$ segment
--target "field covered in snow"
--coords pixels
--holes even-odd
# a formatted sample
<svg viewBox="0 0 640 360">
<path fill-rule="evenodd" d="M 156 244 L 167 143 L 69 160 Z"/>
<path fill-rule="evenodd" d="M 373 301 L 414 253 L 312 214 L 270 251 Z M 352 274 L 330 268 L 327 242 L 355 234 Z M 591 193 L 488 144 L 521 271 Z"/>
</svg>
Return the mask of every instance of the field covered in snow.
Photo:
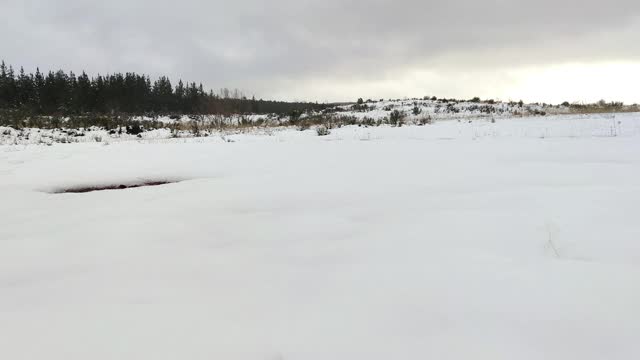
<svg viewBox="0 0 640 360">
<path fill-rule="evenodd" d="M 0 148 L 0 358 L 37 360 L 164 359 L 370 359 L 577 359 L 640 359 L 640 113 L 582 116 L 556 116 L 487 120 L 441 121 L 425 126 L 344 126 L 320 138 L 315 131 L 286 128 L 221 133 L 194 140 L 161 136 L 46 146 L 8 143 Z M 67 189 L 173 181 L 165 185 L 73 194 L 60 192 Z"/>
</svg>

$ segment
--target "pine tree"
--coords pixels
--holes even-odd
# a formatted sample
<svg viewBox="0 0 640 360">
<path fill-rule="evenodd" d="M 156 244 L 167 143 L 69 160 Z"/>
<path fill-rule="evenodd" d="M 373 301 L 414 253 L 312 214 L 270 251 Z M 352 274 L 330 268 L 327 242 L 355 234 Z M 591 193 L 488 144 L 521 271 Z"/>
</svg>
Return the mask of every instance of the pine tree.
<svg viewBox="0 0 640 360">
<path fill-rule="evenodd" d="M 186 108 L 185 103 L 185 88 L 182 79 L 180 79 L 177 86 L 176 85 L 175 95 L 177 106 L 176 105 L 176 110 L 180 112 L 185 112 Z"/>
<path fill-rule="evenodd" d="M 33 103 L 34 101 L 33 107 L 37 113 L 42 113 L 43 109 L 42 98 L 42 94 L 44 90 L 45 81 L 43 76 L 40 72 L 39 68 L 37 68 L 36 73 L 34 77 L 34 94 Z"/>
<path fill-rule="evenodd" d="M 250 99 L 238 90 L 221 89 L 218 96 L 211 90 L 206 93 L 202 84 L 178 82 L 174 90 L 168 77 L 162 76 L 153 82 L 148 75 L 139 75 L 135 73 L 98 75 L 92 79 L 84 72 L 78 77 L 72 72 L 66 73 L 61 70 L 44 74 L 37 68 L 35 74 L 27 74 L 22 67 L 17 77 L 12 66 L 7 66 L 3 60 L 0 64 L 0 110 L 15 109 L 31 111 L 37 114 L 47 115 L 85 114 L 90 113 L 107 114 L 124 112 L 130 114 L 141 114 L 149 112 L 164 114 L 173 113 L 192 114 L 256 113 L 277 113 L 284 114 L 309 108 L 320 109 L 322 105 L 307 103 L 291 103 Z"/>
<path fill-rule="evenodd" d="M 10 108 L 17 108 L 18 102 L 17 85 L 14 71 L 12 66 L 10 65 L 7 72 L 5 78 L 4 85 L 5 91 L 4 89 L 5 98 L 7 103 Z"/>
<path fill-rule="evenodd" d="M 7 87 L 8 85 L 7 72 L 7 68 L 4 61 L 0 62 L 0 108 L 5 108 L 9 107 L 8 98 L 8 91 Z"/>
<path fill-rule="evenodd" d="M 34 103 L 35 94 L 33 75 L 26 75 L 22 66 L 20 72 L 17 83 L 18 97 L 18 107 L 24 109 L 35 110 Z"/>
<path fill-rule="evenodd" d="M 94 104 L 92 91 L 91 82 L 84 70 L 77 80 L 77 85 L 75 89 L 74 104 L 74 109 L 80 113 L 84 113 L 90 111 L 94 109 Z"/>
</svg>

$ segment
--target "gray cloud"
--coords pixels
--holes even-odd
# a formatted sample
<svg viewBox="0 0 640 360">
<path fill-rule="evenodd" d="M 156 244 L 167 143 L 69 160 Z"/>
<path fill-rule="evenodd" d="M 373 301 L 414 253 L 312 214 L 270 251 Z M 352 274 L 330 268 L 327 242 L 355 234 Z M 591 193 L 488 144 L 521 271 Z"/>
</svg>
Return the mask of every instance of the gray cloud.
<svg viewBox="0 0 640 360">
<path fill-rule="evenodd" d="M 640 48 L 634 38 L 640 31 L 640 2 L 633 0 L 615 0 L 605 3 L 589 0 L 532 1 L 516 0 L 479 1 L 467 0 L 441 1 L 272 0 L 219 1 L 191 0 L 164 2 L 145 0 L 88 1 L 84 0 L 0 0 L 0 56 L 9 62 L 33 68 L 59 67 L 90 72 L 136 71 L 200 81 L 209 87 L 241 87 L 266 98 L 274 94 L 292 97 L 313 97 L 308 81 L 360 82 L 377 81 L 413 70 L 452 72 L 494 71 L 503 67 L 537 64 L 555 64 L 571 61 L 640 60 Z M 354 95 L 336 93 L 337 97 Z"/>
</svg>

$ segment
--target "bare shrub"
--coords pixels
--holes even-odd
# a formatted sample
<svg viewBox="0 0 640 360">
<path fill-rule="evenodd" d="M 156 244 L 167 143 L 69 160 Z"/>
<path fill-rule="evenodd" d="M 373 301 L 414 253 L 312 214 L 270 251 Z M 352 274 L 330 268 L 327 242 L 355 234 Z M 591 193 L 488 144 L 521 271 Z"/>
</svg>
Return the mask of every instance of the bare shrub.
<svg viewBox="0 0 640 360">
<path fill-rule="evenodd" d="M 393 110 L 389 115 L 389 124 L 393 126 L 397 126 L 400 127 L 404 124 L 404 120 L 406 116 L 404 112 L 396 110 Z"/>
<path fill-rule="evenodd" d="M 304 131 L 310 129 L 310 126 L 308 122 L 306 121 L 301 121 L 298 127 L 299 132 L 300 131 Z"/>
<path fill-rule="evenodd" d="M 331 132 L 329 128 L 325 126 L 321 126 L 317 128 L 316 129 L 317 135 L 320 136 L 326 136 L 330 134 Z"/>
<path fill-rule="evenodd" d="M 417 120 L 417 124 L 421 126 L 433 124 L 433 120 L 431 116 L 429 115 L 421 117 Z"/>
</svg>

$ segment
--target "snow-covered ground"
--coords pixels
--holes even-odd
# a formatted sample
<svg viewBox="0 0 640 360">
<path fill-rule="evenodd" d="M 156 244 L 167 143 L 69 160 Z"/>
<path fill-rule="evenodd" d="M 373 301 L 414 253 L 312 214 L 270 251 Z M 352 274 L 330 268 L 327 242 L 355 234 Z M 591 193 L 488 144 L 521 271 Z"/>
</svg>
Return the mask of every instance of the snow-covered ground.
<svg viewBox="0 0 640 360">
<path fill-rule="evenodd" d="M 427 126 L 386 127 L 342 127 L 321 138 L 313 130 L 271 129 L 193 139 L 150 138 L 98 143 L 0 146 L 0 359 L 58 360 L 141 359 L 492 359 L 640 359 L 640 114 L 580 117 L 514 118 L 495 121 L 443 121 Z M 73 194 L 53 194 L 65 188 L 164 181 L 182 181 L 162 186 Z"/>
<path fill-rule="evenodd" d="M 359 122 L 360 127 L 350 127 L 346 130 L 339 131 L 334 137 L 354 136 L 359 139 L 384 132 L 386 136 L 414 137 L 438 139 L 447 138 L 476 139 L 486 137 L 527 137 L 542 138 L 549 137 L 632 136 L 640 133 L 640 126 L 636 120 L 640 113 L 619 113 L 615 114 L 562 115 L 503 117 L 462 117 L 433 120 L 437 125 L 429 125 L 429 131 L 416 132 L 414 127 L 408 127 L 401 131 L 386 132 L 382 130 L 372 130 L 377 125 L 369 126 Z M 168 127 L 145 131 L 139 134 L 128 134 L 124 131 L 108 130 L 96 127 L 85 129 L 69 129 L 63 128 L 51 129 L 25 128 L 18 130 L 8 127 L 0 127 L 0 146 L 5 145 L 23 146 L 28 145 L 46 145 L 80 143 L 93 143 L 97 142 L 106 144 L 133 141 L 144 143 L 163 142 L 180 142 L 191 141 L 184 139 L 195 137 L 191 130 L 175 131 Z M 297 134 L 290 132 L 301 126 L 270 126 L 233 127 L 222 130 L 201 130 L 200 137 L 209 137 L 225 141 L 232 140 L 238 135 L 247 136 L 282 135 L 286 138 L 305 138 L 316 134 L 313 129 Z M 411 125 L 419 124 L 418 117 L 423 115 L 409 116 L 405 123 Z M 199 139 L 198 142 L 216 141 Z M 364 117 L 359 118 L 353 113 L 351 114 L 362 121 Z"/>
</svg>

